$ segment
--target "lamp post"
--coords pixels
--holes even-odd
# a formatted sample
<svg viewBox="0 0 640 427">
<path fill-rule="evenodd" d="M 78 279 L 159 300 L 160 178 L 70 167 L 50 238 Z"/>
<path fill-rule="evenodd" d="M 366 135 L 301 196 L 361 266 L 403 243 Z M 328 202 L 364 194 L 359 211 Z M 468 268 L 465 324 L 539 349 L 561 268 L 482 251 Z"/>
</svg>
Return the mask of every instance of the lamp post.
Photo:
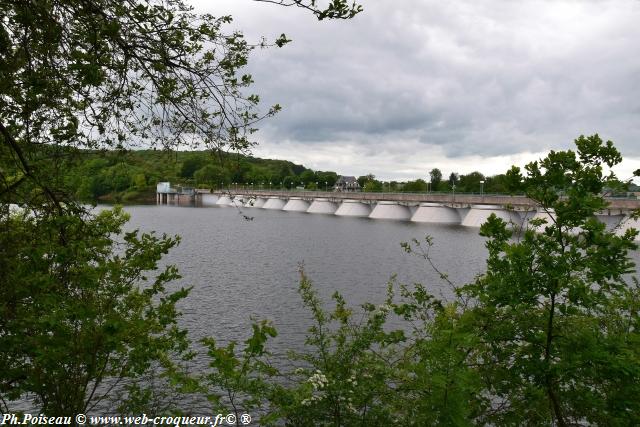
<svg viewBox="0 0 640 427">
<path fill-rule="evenodd" d="M 270 180 L 269 185 L 269 191 L 271 191 L 272 182 Z"/>
<path fill-rule="evenodd" d="M 480 182 L 480 194 L 482 198 L 483 196 L 483 186 L 485 182 L 486 181 L 482 180 Z"/>
<path fill-rule="evenodd" d="M 318 182 L 315 182 L 315 191 L 318 191 Z"/>
<path fill-rule="evenodd" d="M 328 190 L 328 184 L 326 180 L 325 182 L 325 192 L 329 191 Z"/>
</svg>

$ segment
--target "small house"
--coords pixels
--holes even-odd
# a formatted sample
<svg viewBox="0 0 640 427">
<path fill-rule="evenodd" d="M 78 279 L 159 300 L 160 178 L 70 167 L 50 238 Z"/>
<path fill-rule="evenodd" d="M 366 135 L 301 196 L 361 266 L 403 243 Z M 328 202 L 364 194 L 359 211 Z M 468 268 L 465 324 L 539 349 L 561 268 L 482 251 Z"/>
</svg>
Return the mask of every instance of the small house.
<svg viewBox="0 0 640 427">
<path fill-rule="evenodd" d="M 357 180 L 354 176 L 340 176 L 336 182 L 334 186 L 334 191 L 339 192 L 358 192 L 362 190 Z"/>
</svg>

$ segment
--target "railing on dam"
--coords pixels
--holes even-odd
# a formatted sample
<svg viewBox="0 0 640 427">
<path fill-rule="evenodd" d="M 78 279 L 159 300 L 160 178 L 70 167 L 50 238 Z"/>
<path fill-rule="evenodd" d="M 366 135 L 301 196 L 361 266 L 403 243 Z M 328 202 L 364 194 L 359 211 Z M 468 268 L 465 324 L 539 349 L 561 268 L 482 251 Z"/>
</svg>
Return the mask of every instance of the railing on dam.
<svg viewBox="0 0 640 427">
<path fill-rule="evenodd" d="M 228 194 L 255 197 L 301 198 L 307 200 L 322 198 L 337 201 L 348 199 L 372 202 L 387 201 L 415 204 L 432 202 L 458 206 L 475 205 L 492 205 L 511 206 L 515 208 L 532 208 L 536 206 L 535 202 L 525 196 L 517 196 L 489 194 L 417 193 L 365 192 L 348 192 L 316 191 L 294 190 L 296 191 L 270 190 L 230 189 L 213 191 L 214 194 Z M 640 209 L 640 200 L 636 199 L 611 197 L 606 199 L 609 203 L 609 209 L 633 210 Z"/>
</svg>

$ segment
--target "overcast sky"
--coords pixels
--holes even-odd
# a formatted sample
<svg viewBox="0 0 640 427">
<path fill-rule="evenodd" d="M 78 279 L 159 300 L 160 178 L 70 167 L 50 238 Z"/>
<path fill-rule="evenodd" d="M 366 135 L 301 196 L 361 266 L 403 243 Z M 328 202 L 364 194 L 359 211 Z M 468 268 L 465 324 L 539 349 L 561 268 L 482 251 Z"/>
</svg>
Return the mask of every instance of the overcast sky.
<svg viewBox="0 0 640 427">
<path fill-rule="evenodd" d="M 248 69 L 256 82 L 254 89 L 268 105 L 278 103 L 284 107 L 282 113 L 262 123 L 257 138 L 259 145 L 254 152 L 256 156 L 291 160 L 317 170 L 333 170 L 349 176 L 372 173 L 382 180 L 424 178 L 430 169 L 438 166 L 446 176 L 451 172 L 467 173 L 476 170 L 486 174 L 504 173 L 512 164 L 522 165 L 545 154 L 547 150 L 573 148 L 572 140 L 581 134 L 599 133 L 603 139 L 612 139 L 627 160 L 618 170 L 620 178 L 628 178 L 640 165 L 640 0 L 599 1 L 415 0 L 362 0 L 365 11 L 351 21 L 319 22 L 306 11 L 243 0 L 191 0 L 199 12 L 234 15 L 233 28 L 242 30 L 249 41 L 259 41 L 261 35 L 273 40 L 283 32 L 294 41 L 281 49 L 254 50 Z"/>
</svg>

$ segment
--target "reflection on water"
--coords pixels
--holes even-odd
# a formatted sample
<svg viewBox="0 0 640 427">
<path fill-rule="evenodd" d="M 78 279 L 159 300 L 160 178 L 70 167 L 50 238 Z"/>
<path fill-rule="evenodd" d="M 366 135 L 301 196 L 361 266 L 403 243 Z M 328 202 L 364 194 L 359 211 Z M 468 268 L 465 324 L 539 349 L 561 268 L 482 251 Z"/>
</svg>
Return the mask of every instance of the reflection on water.
<svg viewBox="0 0 640 427">
<path fill-rule="evenodd" d="M 449 273 L 453 282 L 462 283 L 470 280 L 483 269 L 486 250 L 477 229 L 454 226 L 342 217 L 246 208 L 243 212 L 255 218 L 248 222 L 233 208 L 199 208 L 152 206 L 134 206 L 125 208 L 132 214 L 130 226 L 143 230 L 182 235 L 182 243 L 166 257 L 166 262 L 176 264 L 183 276 L 182 285 L 194 286 L 190 295 L 182 305 L 183 325 L 189 329 L 194 339 L 209 335 L 222 341 L 245 338 L 251 317 L 272 320 L 280 333 L 274 347 L 283 349 L 301 346 L 310 317 L 302 306 L 298 293 L 298 266 L 303 263 L 305 270 L 325 300 L 336 290 L 340 291 L 351 305 L 381 301 L 385 295 L 387 281 L 395 273 L 400 283 L 424 283 L 436 294 L 448 294 L 448 288 L 424 261 L 403 252 L 399 243 L 415 238 L 421 239 L 427 234 L 433 236 L 435 244 L 431 254 L 439 268 Z"/>
</svg>

